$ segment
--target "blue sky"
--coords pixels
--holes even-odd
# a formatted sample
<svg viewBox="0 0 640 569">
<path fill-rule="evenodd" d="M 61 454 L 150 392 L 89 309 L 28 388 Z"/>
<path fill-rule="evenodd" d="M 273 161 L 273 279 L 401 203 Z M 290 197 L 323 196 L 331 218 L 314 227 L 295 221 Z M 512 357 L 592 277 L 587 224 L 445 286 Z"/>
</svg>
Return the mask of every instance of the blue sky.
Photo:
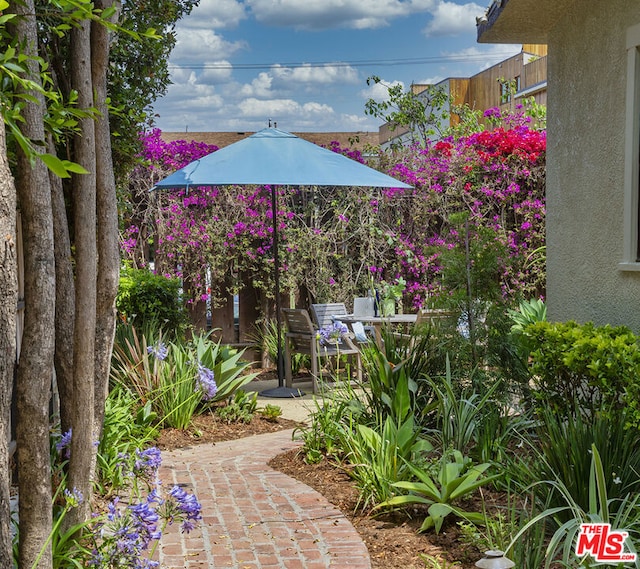
<svg viewBox="0 0 640 569">
<path fill-rule="evenodd" d="M 407 88 L 413 83 L 435 83 L 445 78 L 469 76 L 518 52 L 521 46 L 477 44 L 475 18 L 483 14 L 488 5 L 458 0 L 201 0 L 198 7 L 176 27 L 178 41 L 169 63 L 173 83 L 166 96 L 155 102 L 156 125 L 164 131 L 255 131 L 265 127 L 269 119 L 276 121 L 279 128 L 289 131 L 358 131 L 377 130 L 381 121 L 364 115 L 365 103 L 370 97 L 381 101 L 387 90 L 367 85 L 367 76 L 376 75 L 389 84 L 400 82 Z"/>
</svg>

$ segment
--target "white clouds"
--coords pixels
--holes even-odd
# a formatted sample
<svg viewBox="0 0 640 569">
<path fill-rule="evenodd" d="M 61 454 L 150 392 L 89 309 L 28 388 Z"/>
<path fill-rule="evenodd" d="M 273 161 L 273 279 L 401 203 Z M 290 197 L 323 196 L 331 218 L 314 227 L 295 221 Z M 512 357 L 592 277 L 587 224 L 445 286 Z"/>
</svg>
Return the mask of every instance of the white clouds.
<svg viewBox="0 0 640 569">
<path fill-rule="evenodd" d="M 335 65 L 327 64 L 320 66 L 302 65 L 301 67 L 289 68 L 278 65 L 273 66 L 270 71 L 275 78 L 288 83 L 296 83 L 303 84 L 307 83 L 320 84 L 329 84 L 338 83 L 357 84 L 360 80 L 357 70 L 349 65 Z"/>
<path fill-rule="evenodd" d="M 204 62 L 204 68 L 200 74 L 200 79 L 203 83 L 213 84 L 225 83 L 231 80 L 233 68 L 230 62 L 225 60 L 220 61 Z"/>
<path fill-rule="evenodd" d="M 240 95 L 244 97 L 269 98 L 273 94 L 271 90 L 273 78 L 269 73 L 262 72 L 249 84 L 243 85 L 239 90 Z"/>
<path fill-rule="evenodd" d="M 362 115 L 348 114 L 342 114 L 341 117 L 340 123 L 342 127 L 340 130 L 345 131 L 363 131 L 371 129 L 370 119 Z"/>
<path fill-rule="evenodd" d="M 181 131 L 188 129 L 193 131 L 206 130 L 215 130 L 211 117 L 224 108 L 225 102 L 223 97 L 212 87 L 197 83 L 195 74 L 191 73 L 187 80 L 179 84 L 174 84 L 169 87 L 167 94 L 163 99 L 159 111 L 158 123 L 163 130 L 172 131 Z"/>
<path fill-rule="evenodd" d="M 520 52 L 522 46 L 518 44 L 510 44 L 488 45 L 477 45 L 452 53 L 447 53 L 446 55 L 458 58 L 462 57 L 468 60 L 482 62 L 476 72 L 492 66 Z"/>
<path fill-rule="evenodd" d="M 434 76 L 430 76 L 419 80 L 415 82 L 416 84 L 427 85 L 435 85 L 439 83 L 445 79 L 445 77 L 438 75 Z"/>
<path fill-rule="evenodd" d="M 347 85 L 360 83 L 360 78 L 356 70 L 349 66 L 326 65 L 319 67 L 305 66 L 293 68 L 275 65 L 269 71 L 261 72 L 248 83 L 240 85 L 227 81 L 231 84 L 228 92 L 230 96 L 234 90 L 238 96 L 260 98 L 264 99 L 272 97 L 281 98 L 281 95 L 301 89 L 309 94 L 319 90 L 323 91 L 334 86 L 343 87 Z M 199 80 L 205 82 L 211 82 L 206 72 L 200 75 Z M 230 79 L 230 76 L 224 77 Z"/>
<path fill-rule="evenodd" d="M 191 63 L 209 60 L 212 58 L 221 59 L 227 58 L 239 50 L 246 47 L 246 42 L 229 42 L 212 30 L 208 29 L 192 29 L 184 27 L 180 27 L 176 33 L 177 43 L 171 55 L 171 62 L 187 62 Z"/>
<path fill-rule="evenodd" d="M 383 80 L 377 83 L 371 83 L 367 88 L 360 91 L 360 95 L 364 100 L 373 99 L 378 102 L 381 102 L 389 100 L 388 87 L 392 87 L 396 85 L 401 85 L 404 90 L 404 83 L 401 81 L 395 81 L 389 82 Z"/>
<path fill-rule="evenodd" d="M 266 126 L 267 119 L 271 118 L 277 122 L 279 128 L 290 131 L 303 130 L 335 130 L 335 123 L 341 121 L 331 106 L 322 103 L 314 102 L 300 103 L 292 99 L 276 99 L 264 100 L 249 98 L 240 102 L 237 107 L 241 117 L 246 121 L 250 121 L 259 128 Z"/>
<path fill-rule="evenodd" d="M 247 16 L 244 5 L 236 0 L 201 0 L 198 6 L 193 9 L 188 19 L 188 26 L 192 28 L 221 29 L 227 29 L 235 27 Z"/>
<path fill-rule="evenodd" d="M 240 102 L 237 107 L 245 117 L 254 118 L 260 118 L 277 117 L 282 121 L 281 117 L 300 116 L 308 118 L 311 116 L 321 114 L 333 114 L 333 110 L 330 106 L 318 103 L 309 103 L 301 104 L 291 99 L 278 99 L 262 100 L 254 98 L 249 98 Z"/>
<path fill-rule="evenodd" d="M 183 106 L 196 109 L 207 108 L 220 108 L 224 103 L 224 99 L 213 87 L 198 83 L 193 73 L 186 83 L 170 85 L 168 92 L 167 98 L 174 106 Z"/>
<path fill-rule="evenodd" d="M 482 7 L 474 3 L 470 3 L 462 5 L 451 2 L 442 1 L 430 12 L 434 19 L 424 28 L 424 33 L 428 36 L 445 36 L 465 34 L 476 34 L 476 24 L 475 17 L 482 14 L 484 10 Z"/>
<path fill-rule="evenodd" d="M 202 83 L 196 73 L 192 72 L 183 81 L 170 87 L 168 93 L 163 99 L 158 122 L 164 130 L 182 131 L 187 128 L 192 131 L 257 130 L 265 126 L 269 118 L 276 120 L 281 128 L 288 130 L 366 130 L 365 125 L 367 119 L 353 115 L 340 116 L 331 105 L 323 101 L 321 90 L 314 94 L 305 101 L 300 101 L 300 93 L 296 93 L 296 99 L 277 96 L 277 92 L 272 89 L 273 78 L 267 73 L 261 73 L 249 83 L 243 85 L 231 82 L 221 85 L 219 90 L 210 85 Z"/>
<path fill-rule="evenodd" d="M 153 105 L 162 116 L 157 123 L 165 130 L 249 130 L 264 128 L 269 117 L 286 130 L 375 130 L 380 122 L 364 114 L 364 102 L 370 98 L 379 101 L 388 100 L 387 88 L 380 84 L 365 86 L 364 76 L 384 73 L 388 83 L 406 88 L 412 81 L 434 84 L 449 76 L 468 76 L 507 57 L 504 46 L 476 46 L 475 16 L 483 12 L 476 0 L 200 0 L 200 5 L 176 27 L 177 45 L 171 56 L 171 77 L 174 82 L 166 96 Z M 362 62 L 433 56 L 439 67 L 412 67 L 406 66 L 376 68 L 375 64 L 358 67 Z M 287 67 L 279 62 L 327 61 L 320 65 L 305 64 Z M 352 66 L 341 62 L 356 61 Z M 511 53 L 520 51 L 518 45 Z"/>
<path fill-rule="evenodd" d="M 393 19 L 427 11 L 435 5 L 436 0 L 307 0 L 303 2 L 299 0 L 248 0 L 253 16 L 260 22 L 270 26 L 285 27 L 289 26 L 301 29 L 322 29 L 337 28 L 372 29 L 389 25 Z"/>
</svg>

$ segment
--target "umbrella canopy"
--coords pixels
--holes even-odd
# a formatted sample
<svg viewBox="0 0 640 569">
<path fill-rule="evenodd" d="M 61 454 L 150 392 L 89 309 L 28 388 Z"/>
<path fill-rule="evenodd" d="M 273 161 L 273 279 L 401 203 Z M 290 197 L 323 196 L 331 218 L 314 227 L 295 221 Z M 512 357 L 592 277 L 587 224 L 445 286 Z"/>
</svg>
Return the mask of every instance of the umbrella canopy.
<svg viewBox="0 0 640 569">
<path fill-rule="evenodd" d="M 378 171 L 330 150 L 321 147 L 287 132 L 273 128 L 265 128 L 255 134 L 194 161 L 156 184 L 157 189 L 196 186 L 231 185 L 323 186 L 345 186 L 410 188 L 410 186 Z"/>
<path fill-rule="evenodd" d="M 266 128 L 244 139 L 196 160 L 157 183 L 153 189 L 186 188 L 193 186 L 249 185 L 271 185 L 271 200 L 273 227 L 274 276 L 277 330 L 277 359 L 279 388 L 263 391 L 263 395 L 275 397 L 293 397 L 303 395 L 301 391 L 283 387 L 283 360 L 281 331 L 279 270 L 276 186 L 331 186 L 408 188 L 412 187 L 374 169 L 339 154 L 316 145 L 287 132 L 273 128 Z"/>
</svg>

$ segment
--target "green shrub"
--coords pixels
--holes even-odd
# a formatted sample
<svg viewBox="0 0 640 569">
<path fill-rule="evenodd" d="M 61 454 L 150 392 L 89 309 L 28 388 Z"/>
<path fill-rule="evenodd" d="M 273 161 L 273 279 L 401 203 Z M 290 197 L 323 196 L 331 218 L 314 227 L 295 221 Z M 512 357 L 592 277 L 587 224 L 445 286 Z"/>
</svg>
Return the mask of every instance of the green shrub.
<svg viewBox="0 0 640 569">
<path fill-rule="evenodd" d="M 341 443 L 345 427 L 343 423 L 351 420 L 353 413 L 350 402 L 345 399 L 339 399 L 335 400 L 314 398 L 313 404 L 315 408 L 310 415 L 310 424 L 294 428 L 294 438 L 304 441 L 302 449 L 305 455 L 305 461 L 310 464 L 319 463 L 325 456 L 334 457 L 344 454 Z"/>
<path fill-rule="evenodd" d="M 127 266 L 121 271 L 119 289 L 116 301 L 116 307 L 122 320 L 140 327 L 153 322 L 157 323 L 165 332 L 173 337 L 185 326 L 187 319 L 180 293 L 181 285 L 179 279 L 171 279 L 156 275 L 145 269 L 135 269 Z"/>
<path fill-rule="evenodd" d="M 362 394 L 352 397 L 360 400 L 365 404 L 358 422 L 374 425 L 380 420 L 390 416 L 399 425 L 411 414 L 419 426 L 423 426 L 427 421 L 426 417 L 432 414 L 436 406 L 435 394 L 431 384 L 422 376 L 428 355 L 421 357 L 423 345 L 420 341 L 400 363 L 393 363 L 385 352 L 381 351 L 375 344 L 367 346 L 363 349 L 363 362 L 367 379 L 362 385 Z"/>
<path fill-rule="evenodd" d="M 528 325 L 547 320 L 547 311 L 545 303 L 542 299 L 531 299 L 529 300 L 521 301 L 517 310 L 508 309 L 507 312 L 513 323 L 511 331 L 517 334 L 523 334 L 525 329 Z"/>
<path fill-rule="evenodd" d="M 268 404 L 265 407 L 259 410 L 260 413 L 264 419 L 270 422 L 277 422 L 278 418 L 282 416 L 282 408 L 276 405 Z"/>
<path fill-rule="evenodd" d="M 354 429 L 343 429 L 341 445 L 347 452 L 346 458 L 350 465 L 347 471 L 355 481 L 359 491 L 359 503 L 364 510 L 369 506 L 390 500 L 396 493 L 393 486 L 400 481 L 408 481 L 411 477 L 412 464 L 424 464 L 424 454 L 434 449 L 426 439 L 421 437 L 413 419 L 413 415 L 409 415 L 402 423 L 397 423 L 389 416 L 377 424 L 375 429 L 358 423 Z"/>
<path fill-rule="evenodd" d="M 144 335 L 140 338 L 132 327 L 128 335 L 121 334 L 114 346 L 112 372 L 113 384 L 121 383 L 137 395 L 143 404 L 149 403 L 164 426 L 182 429 L 187 427 L 196 411 L 228 398 L 254 378 L 257 373 L 246 373 L 248 362 L 242 360 L 243 352 L 210 340 L 207 335 L 198 336 L 189 344 L 177 341 L 164 344 L 160 335 L 156 337 L 155 342 L 149 343 Z"/>
<path fill-rule="evenodd" d="M 102 485 L 104 493 L 108 487 L 115 491 L 125 486 L 129 481 L 126 477 L 122 467 L 123 456 L 135 456 L 135 449 L 144 448 L 157 436 L 157 427 L 152 426 L 157 418 L 156 414 L 152 411 L 150 402 L 143 406 L 133 392 L 121 385 L 112 388 L 105 403 L 105 413 L 103 430 L 97 454 L 97 466 L 98 482 Z"/>
<path fill-rule="evenodd" d="M 450 367 L 447 362 L 446 376 L 430 380 L 437 398 L 437 411 L 438 423 L 434 433 L 436 438 L 440 440 L 443 452 L 450 447 L 463 452 L 468 451 L 476 439 L 479 428 L 490 409 L 497 405 L 493 395 L 501 386 L 501 382 L 497 381 L 490 387 L 482 393 L 473 388 L 466 390 L 454 385 Z"/>
<path fill-rule="evenodd" d="M 599 566 L 586 557 L 581 561 L 576 561 L 575 548 L 576 540 L 582 524 L 608 523 L 613 530 L 623 530 L 629 533 L 630 538 L 624 542 L 631 551 L 636 552 L 634 544 L 640 534 L 640 510 L 639 506 L 640 496 L 636 493 L 629 493 L 620 498 L 612 498 L 608 497 L 606 480 L 608 473 L 601 459 L 597 446 L 593 444 L 590 450 L 589 476 L 586 488 L 588 498 L 586 506 L 579 504 L 569 489 L 557 478 L 536 482 L 535 485 L 549 485 L 554 487 L 564 503 L 560 506 L 550 507 L 547 503 L 544 510 L 531 518 L 520 530 L 506 549 L 506 553 L 517 544 L 523 535 L 537 525 L 549 520 L 556 530 L 549 540 L 545 553 L 544 568 L 555 567 L 590 567 Z M 640 567 L 640 558 L 634 562 L 635 567 Z M 617 567 L 623 567 L 621 562 Z"/>
<path fill-rule="evenodd" d="M 593 416 L 599 409 L 606 408 L 613 412 L 623 407 L 627 408 L 629 423 L 640 426 L 640 351 L 636 337 L 627 327 L 596 326 L 592 323 L 580 325 L 572 321 L 564 323 L 537 322 L 524 329 L 531 341 L 531 369 L 535 384 L 533 395 L 538 408 L 550 408 L 562 416 L 572 416 L 580 413 L 585 416 Z"/>
<path fill-rule="evenodd" d="M 626 428 L 626 419 L 623 411 L 611 415 L 599 414 L 589 420 L 584 419 L 579 415 L 565 419 L 548 410 L 540 413 L 541 421 L 538 429 L 539 439 L 539 453 L 537 459 L 533 461 L 526 476 L 530 483 L 539 480 L 558 480 L 574 502 L 587 511 L 589 507 L 589 482 L 592 464 L 592 447 L 596 445 L 605 473 L 605 482 L 608 498 L 619 499 L 630 493 L 637 494 L 640 490 L 640 435 L 635 428 Z M 538 485 L 534 490 L 540 502 L 553 506 L 564 505 L 564 498 L 555 492 L 553 486 Z"/>
<path fill-rule="evenodd" d="M 229 398 L 226 405 L 215 409 L 216 414 L 226 423 L 233 423 L 237 422 L 250 423 L 253 419 L 254 415 L 257 410 L 257 401 L 258 393 L 254 392 L 248 393 L 241 389 L 236 391 L 234 396 Z"/>
<path fill-rule="evenodd" d="M 193 338 L 192 345 L 195 350 L 192 361 L 196 361 L 206 368 L 212 371 L 217 388 L 215 395 L 211 396 L 206 399 L 208 405 L 225 400 L 233 396 L 235 392 L 251 382 L 259 374 L 255 372 L 249 372 L 250 362 L 244 359 L 245 350 L 239 350 L 223 344 L 219 341 L 214 343 L 207 334 Z"/>
</svg>

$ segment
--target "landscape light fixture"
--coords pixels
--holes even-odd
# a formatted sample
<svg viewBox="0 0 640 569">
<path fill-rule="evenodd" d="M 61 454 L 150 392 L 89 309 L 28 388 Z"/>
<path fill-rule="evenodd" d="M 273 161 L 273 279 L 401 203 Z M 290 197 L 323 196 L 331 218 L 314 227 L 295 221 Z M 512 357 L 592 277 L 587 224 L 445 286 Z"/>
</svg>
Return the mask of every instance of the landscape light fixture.
<svg viewBox="0 0 640 569">
<path fill-rule="evenodd" d="M 515 563 L 511 560 L 505 557 L 503 552 L 499 550 L 490 550 L 485 552 L 485 557 L 476 562 L 475 566 L 481 569 L 510 569 L 515 567 Z"/>
</svg>

